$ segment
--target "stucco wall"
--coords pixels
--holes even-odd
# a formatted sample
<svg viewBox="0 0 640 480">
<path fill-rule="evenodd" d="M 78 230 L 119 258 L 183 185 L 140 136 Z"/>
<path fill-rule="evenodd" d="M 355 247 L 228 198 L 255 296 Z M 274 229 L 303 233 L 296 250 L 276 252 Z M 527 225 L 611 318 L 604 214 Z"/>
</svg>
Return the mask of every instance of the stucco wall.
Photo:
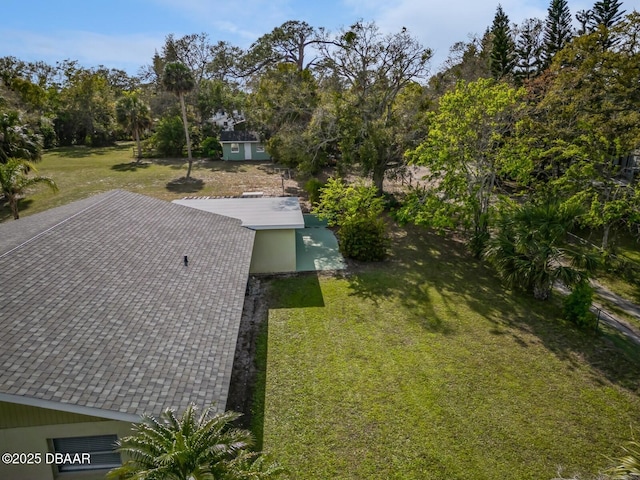
<svg viewBox="0 0 640 480">
<path fill-rule="evenodd" d="M 6 465 L 0 462 L 0 479 L 41 480 L 65 479 L 72 480 L 85 480 L 104 479 L 106 470 L 66 473 L 54 477 L 54 466 L 46 464 L 44 460 L 46 453 L 50 452 L 49 440 L 55 438 L 116 434 L 120 438 L 131 434 L 131 423 L 117 421 L 103 421 L 97 422 L 52 425 L 4 429 L 0 430 L 0 453 L 10 452 L 21 453 L 40 453 L 42 457 L 41 463 L 37 465 Z"/>
<path fill-rule="evenodd" d="M 296 238 L 294 229 L 280 229 L 278 230 L 257 230 L 255 238 L 250 269 L 250 273 L 271 273 L 296 272 Z"/>
</svg>

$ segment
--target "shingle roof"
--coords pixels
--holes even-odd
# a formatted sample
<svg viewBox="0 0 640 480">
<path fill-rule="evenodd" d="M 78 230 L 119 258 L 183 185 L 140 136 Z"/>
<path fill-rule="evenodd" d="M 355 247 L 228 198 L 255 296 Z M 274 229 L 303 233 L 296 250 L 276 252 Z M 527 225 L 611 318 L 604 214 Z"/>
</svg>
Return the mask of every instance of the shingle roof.
<svg viewBox="0 0 640 480">
<path fill-rule="evenodd" d="M 220 134 L 220 143 L 239 142 L 259 142 L 260 140 L 258 134 L 254 132 L 242 131 L 221 131 Z"/>
<path fill-rule="evenodd" d="M 122 418 L 146 413 L 159 414 L 166 406 L 182 410 L 190 401 L 202 406 L 214 403 L 220 411 L 225 408 L 253 245 L 254 232 L 240 226 L 240 221 L 124 191 L 111 191 L 86 200 L 0 225 L 0 267 L 4 280 L 0 295 L 0 400 L 17 403 L 54 402 L 63 410 L 96 409 L 107 418 Z M 189 266 L 183 264 L 183 256 L 188 255 Z"/>
<path fill-rule="evenodd" d="M 223 198 L 219 199 L 203 198 L 188 198 L 172 201 L 174 203 L 209 212 L 227 216 L 241 220 L 243 226 L 255 230 L 280 229 L 297 229 L 304 228 L 304 219 L 298 197 L 262 197 L 260 198 Z"/>
</svg>

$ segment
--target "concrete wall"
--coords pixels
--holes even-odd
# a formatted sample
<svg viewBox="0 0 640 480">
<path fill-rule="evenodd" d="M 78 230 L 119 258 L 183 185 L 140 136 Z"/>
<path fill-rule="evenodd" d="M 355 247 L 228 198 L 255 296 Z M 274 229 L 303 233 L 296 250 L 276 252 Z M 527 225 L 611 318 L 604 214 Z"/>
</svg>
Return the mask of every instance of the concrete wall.
<svg viewBox="0 0 640 480">
<path fill-rule="evenodd" d="M 41 453 L 41 464 L 27 465 L 5 465 L 4 462 L 0 463 L 0 479 L 41 480 L 65 479 L 74 480 L 85 480 L 104 479 L 107 470 L 65 473 L 56 475 L 55 465 L 45 464 L 45 454 L 52 452 L 49 441 L 54 438 L 91 436 L 98 435 L 116 434 L 120 438 L 131 435 L 131 423 L 107 420 L 106 421 L 33 426 L 14 428 L 6 428 L 0 429 L 0 453 Z"/>
<path fill-rule="evenodd" d="M 278 230 L 257 230 L 255 238 L 250 269 L 250 273 L 271 273 L 296 272 L 296 238 L 294 229 L 280 229 Z"/>
</svg>

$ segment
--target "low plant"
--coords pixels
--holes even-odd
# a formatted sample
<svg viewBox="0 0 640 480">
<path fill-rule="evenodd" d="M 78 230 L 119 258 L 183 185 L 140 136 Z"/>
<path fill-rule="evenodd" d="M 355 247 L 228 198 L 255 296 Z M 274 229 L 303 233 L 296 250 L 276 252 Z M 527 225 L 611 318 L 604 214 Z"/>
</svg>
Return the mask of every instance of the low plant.
<svg viewBox="0 0 640 480">
<path fill-rule="evenodd" d="M 587 282 L 581 282 L 575 286 L 573 290 L 563 301 L 563 313 L 565 318 L 582 328 L 587 328 L 595 326 L 595 318 L 590 311 L 594 290 Z"/>
</svg>

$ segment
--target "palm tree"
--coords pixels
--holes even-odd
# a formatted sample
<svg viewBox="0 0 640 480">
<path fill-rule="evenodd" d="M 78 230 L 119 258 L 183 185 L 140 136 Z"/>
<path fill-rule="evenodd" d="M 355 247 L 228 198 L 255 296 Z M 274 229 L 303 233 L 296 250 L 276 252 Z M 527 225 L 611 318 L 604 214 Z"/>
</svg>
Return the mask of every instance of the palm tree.
<svg viewBox="0 0 640 480">
<path fill-rule="evenodd" d="M 191 146 L 188 128 L 186 109 L 184 98 L 185 94 L 192 90 L 195 86 L 195 81 L 191 72 L 185 65 L 179 62 L 170 62 L 165 65 L 162 80 L 162 84 L 167 91 L 174 93 L 178 96 L 180 102 L 187 146 L 188 158 L 188 171 L 186 177 L 189 180 L 192 167 L 192 159 Z"/>
<path fill-rule="evenodd" d="M 21 158 L 26 160 L 35 161 L 40 159 L 42 147 L 42 140 L 40 136 L 32 132 L 22 120 L 18 111 L 7 111 L 0 113 L 0 163 L 5 163 L 11 158 Z"/>
<path fill-rule="evenodd" d="M 140 99 L 137 92 L 125 92 L 123 97 L 118 100 L 116 104 L 116 117 L 119 124 L 135 137 L 137 148 L 137 157 L 136 161 L 139 162 L 141 157 L 141 147 L 140 132 L 145 129 L 151 127 L 150 107 Z"/>
<path fill-rule="evenodd" d="M 550 298 L 553 285 L 556 281 L 560 281 L 570 287 L 586 280 L 597 265 L 596 257 L 579 249 L 570 248 L 564 239 L 581 212 L 580 207 L 561 207 L 559 203 L 552 201 L 538 205 L 530 203 L 509 208 L 499 217 L 496 235 L 491 239 L 485 252 L 485 257 L 494 264 L 499 274 L 509 287 L 520 287 L 533 293 L 535 298 L 542 300 Z"/>
<path fill-rule="evenodd" d="M 10 158 L 4 163 L 0 163 L 0 187 L 5 198 L 8 202 L 14 219 L 19 219 L 18 204 L 19 199 L 23 196 L 27 188 L 39 183 L 46 183 L 53 191 L 57 191 L 57 186 L 51 178 L 40 176 L 28 176 L 30 172 L 37 172 L 34 163 L 21 159 Z"/>
<path fill-rule="evenodd" d="M 248 431 L 229 427 L 241 414 L 230 412 L 212 415 L 210 406 L 200 416 L 196 416 L 196 407 L 189 405 L 179 420 L 172 409 L 165 410 L 159 419 L 149 416 L 143 416 L 143 422 L 132 427 L 136 433 L 117 442 L 118 450 L 130 458 L 123 465 L 109 472 L 109 478 L 148 480 L 161 479 L 183 480 L 218 479 L 230 480 L 271 478 L 282 473 L 282 468 L 276 464 L 267 464 L 260 454 L 248 451 L 254 440 Z"/>
</svg>

